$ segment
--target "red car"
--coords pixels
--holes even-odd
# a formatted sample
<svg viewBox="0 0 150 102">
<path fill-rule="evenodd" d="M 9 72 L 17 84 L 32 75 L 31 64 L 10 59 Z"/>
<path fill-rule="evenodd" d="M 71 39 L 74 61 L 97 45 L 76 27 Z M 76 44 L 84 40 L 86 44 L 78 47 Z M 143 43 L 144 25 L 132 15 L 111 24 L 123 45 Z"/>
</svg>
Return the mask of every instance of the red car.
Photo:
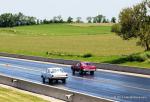
<svg viewBox="0 0 150 102">
<path fill-rule="evenodd" d="M 75 72 L 75 71 L 79 72 L 80 75 L 84 74 L 82 73 L 90 72 L 90 75 L 94 75 L 94 71 L 96 71 L 96 66 L 95 66 L 88 62 L 80 62 L 76 64 L 71 66 L 72 73 L 74 76 Z"/>
</svg>

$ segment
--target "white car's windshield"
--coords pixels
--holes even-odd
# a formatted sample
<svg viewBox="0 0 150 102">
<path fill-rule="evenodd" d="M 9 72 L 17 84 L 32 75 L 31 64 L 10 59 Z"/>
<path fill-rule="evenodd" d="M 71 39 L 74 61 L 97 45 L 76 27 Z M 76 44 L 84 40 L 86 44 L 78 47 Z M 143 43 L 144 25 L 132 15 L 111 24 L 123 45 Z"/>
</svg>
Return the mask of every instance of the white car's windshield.
<svg viewBox="0 0 150 102">
<path fill-rule="evenodd" d="M 53 73 L 64 72 L 62 69 L 51 69 L 50 72 Z"/>
</svg>

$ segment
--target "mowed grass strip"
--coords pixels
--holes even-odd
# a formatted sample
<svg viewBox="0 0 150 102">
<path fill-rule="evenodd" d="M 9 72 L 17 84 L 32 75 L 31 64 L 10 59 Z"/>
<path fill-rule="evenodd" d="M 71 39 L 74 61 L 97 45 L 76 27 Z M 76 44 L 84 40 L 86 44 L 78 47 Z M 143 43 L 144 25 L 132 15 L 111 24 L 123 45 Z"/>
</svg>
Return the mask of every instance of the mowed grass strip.
<svg viewBox="0 0 150 102">
<path fill-rule="evenodd" d="M 26 94 L 13 90 L 0 87 L 0 102 L 49 102 L 47 101 L 42 99 L 35 96 L 30 95 Z"/>
<path fill-rule="evenodd" d="M 72 36 L 45 36 L 38 36 L 34 37 L 30 36 L 24 37 L 26 36 L 1 36 L 0 39 L 0 51 L 2 52 L 17 53 L 21 54 L 21 53 L 25 54 L 42 55 L 46 53 L 47 52 L 55 52 L 66 53 L 76 55 L 82 55 L 88 53 L 90 53 L 94 55 L 95 56 L 109 56 L 118 55 L 116 56 L 123 55 L 128 55 L 134 53 L 138 53 L 136 52 L 142 51 L 142 48 L 136 46 L 135 40 L 129 41 L 124 41 L 116 35 L 111 34 L 109 35 L 96 35 Z"/>
</svg>

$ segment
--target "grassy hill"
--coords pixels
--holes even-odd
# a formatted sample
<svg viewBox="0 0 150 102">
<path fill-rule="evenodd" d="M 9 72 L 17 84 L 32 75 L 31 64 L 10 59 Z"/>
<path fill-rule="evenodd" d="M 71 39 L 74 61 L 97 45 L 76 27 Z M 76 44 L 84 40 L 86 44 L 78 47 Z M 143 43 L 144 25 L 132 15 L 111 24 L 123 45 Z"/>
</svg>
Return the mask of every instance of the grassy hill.
<svg viewBox="0 0 150 102">
<path fill-rule="evenodd" d="M 46 24 L 48 25 L 43 25 L 25 26 L 10 28 L 0 28 L 0 52 L 18 53 L 19 54 L 32 55 L 48 57 L 54 58 L 58 58 L 71 59 L 88 61 L 113 63 L 116 59 L 121 59 L 135 53 L 143 52 L 143 48 L 136 46 L 136 40 L 126 41 L 123 40 L 119 37 L 113 33 L 111 31 L 111 24 L 57 24 Z M 134 61 L 135 64 L 131 65 L 130 61 L 125 61 L 127 62 L 119 63 L 120 64 L 130 65 L 135 66 L 140 64 L 141 62 Z M 148 62 L 143 64 L 141 65 L 145 67 L 149 66 Z M 92 57 L 86 57 L 83 55 L 89 55 Z M 135 62 L 139 63 L 137 65 Z"/>
</svg>

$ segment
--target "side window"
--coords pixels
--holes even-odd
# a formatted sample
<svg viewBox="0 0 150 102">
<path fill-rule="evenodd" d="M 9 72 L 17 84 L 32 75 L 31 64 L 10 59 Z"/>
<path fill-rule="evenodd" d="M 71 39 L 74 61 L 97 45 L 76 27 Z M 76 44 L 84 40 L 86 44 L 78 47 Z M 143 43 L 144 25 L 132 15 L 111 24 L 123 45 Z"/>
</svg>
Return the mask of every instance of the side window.
<svg viewBox="0 0 150 102">
<path fill-rule="evenodd" d="M 78 63 L 77 65 L 79 68 L 80 64 L 80 63 Z"/>
<path fill-rule="evenodd" d="M 50 73 L 50 70 L 47 70 L 47 73 Z"/>
</svg>

